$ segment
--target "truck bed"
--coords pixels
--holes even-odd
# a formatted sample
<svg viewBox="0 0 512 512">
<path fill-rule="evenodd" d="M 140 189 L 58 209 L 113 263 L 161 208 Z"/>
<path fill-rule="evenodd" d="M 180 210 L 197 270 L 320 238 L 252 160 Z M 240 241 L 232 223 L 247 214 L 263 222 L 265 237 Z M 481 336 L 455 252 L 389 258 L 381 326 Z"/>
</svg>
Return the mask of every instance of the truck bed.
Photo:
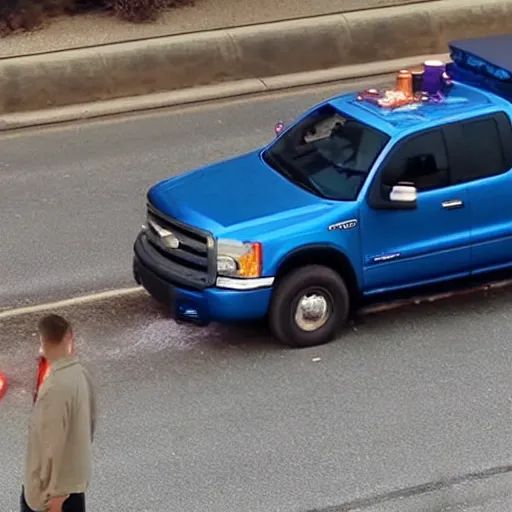
<svg viewBox="0 0 512 512">
<path fill-rule="evenodd" d="M 500 35 L 452 41 L 448 44 L 452 61 L 447 67 L 447 71 L 454 80 L 487 90 L 499 95 L 508 101 L 512 101 L 512 34 Z"/>
</svg>

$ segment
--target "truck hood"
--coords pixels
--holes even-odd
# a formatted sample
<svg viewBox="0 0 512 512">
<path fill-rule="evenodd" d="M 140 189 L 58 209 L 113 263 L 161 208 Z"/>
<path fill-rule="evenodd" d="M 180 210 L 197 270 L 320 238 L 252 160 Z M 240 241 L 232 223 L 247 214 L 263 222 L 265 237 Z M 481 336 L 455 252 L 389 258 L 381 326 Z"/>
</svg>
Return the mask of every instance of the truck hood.
<svg viewBox="0 0 512 512">
<path fill-rule="evenodd" d="M 152 187 L 148 194 L 151 201 L 157 208 L 168 215 L 200 228 L 206 229 L 217 235 L 233 232 L 234 228 L 249 224 L 253 228 L 257 225 L 270 223 L 276 216 L 282 220 L 313 211 L 328 209 L 330 204 L 291 183 L 285 178 L 271 168 L 261 159 L 259 150 L 202 168 L 161 182 Z"/>
</svg>

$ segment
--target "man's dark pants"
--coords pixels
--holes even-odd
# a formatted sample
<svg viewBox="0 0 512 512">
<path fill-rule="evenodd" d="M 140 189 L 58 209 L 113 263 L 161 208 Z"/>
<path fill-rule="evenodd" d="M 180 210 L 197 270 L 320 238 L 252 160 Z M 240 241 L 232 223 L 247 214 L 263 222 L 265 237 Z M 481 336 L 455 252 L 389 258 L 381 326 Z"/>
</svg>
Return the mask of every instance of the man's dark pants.
<svg viewBox="0 0 512 512">
<path fill-rule="evenodd" d="M 82 492 L 81 494 L 71 494 L 67 500 L 63 504 L 62 512 L 86 512 L 85 503 L 85 496 Z M 23 488 L 22 490 L 20 501 L 20 512 L 34 512 L 28 505 L 26 502 Z"/>
</svg>

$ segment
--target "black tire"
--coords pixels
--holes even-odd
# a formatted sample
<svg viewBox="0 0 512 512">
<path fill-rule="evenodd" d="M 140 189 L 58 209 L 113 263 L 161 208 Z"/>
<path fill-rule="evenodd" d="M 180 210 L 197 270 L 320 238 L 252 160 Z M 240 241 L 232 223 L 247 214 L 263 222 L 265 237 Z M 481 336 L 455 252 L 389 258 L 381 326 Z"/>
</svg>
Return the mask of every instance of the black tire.
<svg viewBox="0 0 512 512">
<path fill-rule="evenodd" d="M 269 326 L 273 336 L 282 343 L 293 348 L 301 348 L 317 346 L 327 343 L 333 340 L 340 329 L 346 324 L 350 309 L 350 297 L 346 284 L 340 275 L 330 268 L 318 265 L 308 265 L 292 271 L 283 277 L 278 284 L 272 296 L 269 313 Z M 305 330 L 299 326 L 295 318 L 297 307 L 303 296 L 315 292 L 324 297 L 327 304 L 327 321 L 315 330 Z"/>
</svg>

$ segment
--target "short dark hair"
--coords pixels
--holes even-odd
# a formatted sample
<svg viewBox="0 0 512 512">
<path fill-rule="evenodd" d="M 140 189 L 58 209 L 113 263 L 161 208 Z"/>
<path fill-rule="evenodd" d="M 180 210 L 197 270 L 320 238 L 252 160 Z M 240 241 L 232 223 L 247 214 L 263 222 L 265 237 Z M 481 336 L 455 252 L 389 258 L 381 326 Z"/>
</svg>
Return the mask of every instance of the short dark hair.
<svg viewBox="0 0 512 512">
<path fill-rule="evenodd" d="M 62 342 L 67 333 L 71 331 L 71 326 L 69 322 L 61 316 L 54 314 L 49 314 L 38 321 L 38 329 L 44 341 L 51 343 L 58 344 Z"/>
</svg>

